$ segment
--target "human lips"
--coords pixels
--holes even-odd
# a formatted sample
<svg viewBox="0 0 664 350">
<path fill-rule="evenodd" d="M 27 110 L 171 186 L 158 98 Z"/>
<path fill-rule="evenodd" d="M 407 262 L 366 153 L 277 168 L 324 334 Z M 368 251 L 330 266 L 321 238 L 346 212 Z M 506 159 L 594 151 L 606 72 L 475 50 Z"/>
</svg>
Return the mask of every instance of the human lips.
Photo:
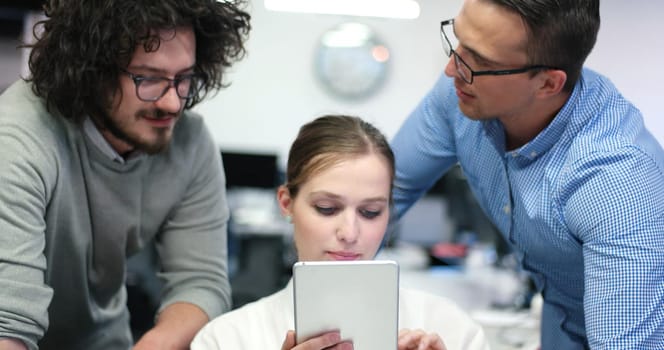
<svg viewBox="0 0 664 350">
<path fill-rule="evenodd" d="M 353 252 L 345 251 L 328 251 L 327 254 L 334 260 L 358 260 L 361 256 L 361 254 Z"/>
<path fill-rule="evenodd" d="M 155 117 L 149 116 L 143 116 L 142 118 L 146 121 L 153 126 L 158 127 L 170 127 L 174 122 L 176 118 L 174 115 L 170 115 L 166 116 Z"/>
<path fill-rule="evenodd" d="M 467 100 L 473 98 L 474 98 L 474 96 L 464 91 L 460 88 L 457 86 L 455 86 L 456 90 L 456 94 L 459 98 L 463 100 Z"/>
</svg>

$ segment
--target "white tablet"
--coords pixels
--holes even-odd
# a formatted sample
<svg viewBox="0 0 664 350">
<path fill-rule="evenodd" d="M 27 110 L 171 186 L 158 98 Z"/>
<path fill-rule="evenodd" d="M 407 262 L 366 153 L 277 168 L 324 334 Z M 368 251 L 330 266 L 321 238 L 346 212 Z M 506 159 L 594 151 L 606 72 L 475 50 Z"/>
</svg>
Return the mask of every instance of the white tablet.
<svg viewBox="0 0 664 350">
<path fill-rule="evenodd" d="M 293 267 L 294 312 L 296 338 L 298 343 L 327 331 L 339 330 L 342 338 L 353 342 L 354 350 L 397 350 L 399 271 L 397 262 L 385 260 L 368 260 L 366 261 L 341 261 L 297 262 Z"/>
</svg>

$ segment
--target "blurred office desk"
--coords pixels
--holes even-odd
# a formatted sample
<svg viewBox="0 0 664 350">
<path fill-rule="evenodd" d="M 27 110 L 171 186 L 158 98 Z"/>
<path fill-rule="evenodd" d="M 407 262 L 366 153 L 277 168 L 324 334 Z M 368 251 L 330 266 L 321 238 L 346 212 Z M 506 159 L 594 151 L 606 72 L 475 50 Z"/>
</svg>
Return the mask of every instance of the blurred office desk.
<svg viewBox="0 0 664 350">
<path fill-rule="evenodd" d="M 284 258 L 287 254 L 285 241 L 290 240 L 292 235 L 292 226 L 280 217 L 274 189 L 244 188 L 228 190 L 229 206 L 231 210 L 231 219 L 229 223 L 229 261 L 230 281 L 232 289 L 233 308 L 239 307 L 247 303 L 271 294 L 280 289 L 287 283 L 289 277 Z"/>
<path fill-rule="evenodd" d="M 233 308 L 237 308 L 245 304 L 269 295 L 282 288 L 286 284 L 283 277 L 285 273 L 283 260 L 284 252 L 283 234 L 276 234 L 257 233 L 248 231 L 237 235 L 235 239 L 239 253 L 236 259 L 235 271 L 230 278 L 232 290 Z"/>
<path fill-rule="evenodd" d="M 515 311 L 505 310 L 496 310 L 489 309 L 485 310 L 476 310 L 471 312 L 471 316 L 482 325 L 493 350 L 535 350 L 539 349 L 539 318 L 533 315 L 530 310 Z"/>
<path fill-rule="evenodd" d="M 428 257 L 421 247 L 402 246 L 395 249 L 382 249 L 376 258 L 394 260 L 398 262 L 400 267 L 400 286 L 408 288 L 417 289 L 448 298 L 454 301 L 470 314 L 484 329 L 492 350 L 536 350 L 539 346 L 539 318 L 536 312 L 495 307 L 495 305 L 508 305 L 521 292 L 522 284 L 516 274 L 510 271 L 489 266 L 472 268 L 442 266 L 428 267 Z"/>
<path fill-rule="evenodd" d="M 269 228 L 247 227 L 240 228 L 236 226 L 233 231 L 235 249 L 236 253 L 233 258 L 234 263 L 233 272 L 230 279 L 232 290 L 233 308 L 236 308 L 265 296 L 269 295 L 283 288 L 287 282 L 289 277 L 285 257 L 287 253 L 285 241 L 290 237 L 287 233 L 287 229 L 276 227 Z"/>
</svg>

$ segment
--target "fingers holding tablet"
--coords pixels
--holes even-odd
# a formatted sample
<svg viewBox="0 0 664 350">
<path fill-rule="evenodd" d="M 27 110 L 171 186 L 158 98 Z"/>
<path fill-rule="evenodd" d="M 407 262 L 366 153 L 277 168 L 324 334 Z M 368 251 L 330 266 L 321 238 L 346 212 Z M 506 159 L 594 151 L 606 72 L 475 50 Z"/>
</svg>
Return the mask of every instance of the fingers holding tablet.
<svg viewBox="0 0 664 350">
<path fill-rule="evenodd" d="M 400 329 L 398 337 L 398 350 L 447 350 L 441 338 L 437 333 L 427 333 L 420 329 L 415 330 L 407 329 Z"/>
<path fill-rule="evenodd" d="M 301 343 L 296 345 L 295 331 L 289 330 L 282 346 L 282 350 L 353 350 L 353 346 L 351 342 L 347 341 L 342 341 L 339 331 L 328 332 L 311 338 Z"/>
</svg>

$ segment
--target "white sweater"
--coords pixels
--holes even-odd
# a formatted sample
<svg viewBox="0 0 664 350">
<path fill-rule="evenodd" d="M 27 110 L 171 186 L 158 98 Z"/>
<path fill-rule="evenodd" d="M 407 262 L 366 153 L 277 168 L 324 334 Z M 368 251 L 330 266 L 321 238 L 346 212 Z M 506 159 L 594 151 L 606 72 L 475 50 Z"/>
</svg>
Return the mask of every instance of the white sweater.
<svg viewBox="0 0 664 350">
<path fill-rule="evenodd" d="M 207 350 L 226 349 L 241 350 L 270 349 L 275 350 L 280 349 L 287 332 L 294 329 L 292 278 L 285 288 L 275 293 L 218 317 L 206 325 L 197 335 L 191 345 L 191 350 Z M 485 350 L 489 348 L 481 327 L 453 302 L 445 298 L 419 291 L 401 288 L 399 294 L 399 328 L 422 329 L 428 332 L 436 332 L 441 336 L 448 350 Z"/>
</svg>

